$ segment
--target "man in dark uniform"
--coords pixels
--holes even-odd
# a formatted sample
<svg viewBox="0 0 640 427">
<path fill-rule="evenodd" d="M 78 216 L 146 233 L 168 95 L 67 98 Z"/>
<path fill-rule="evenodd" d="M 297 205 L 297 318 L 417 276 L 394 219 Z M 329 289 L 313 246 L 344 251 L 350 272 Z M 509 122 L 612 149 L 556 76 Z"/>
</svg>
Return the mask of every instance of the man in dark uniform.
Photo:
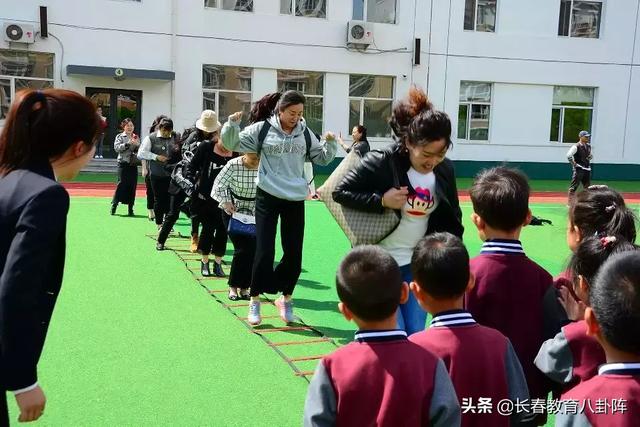
<svg viewBox="0 0 640 427">
<path fill-rule="evenodd" d="M 572 179 L 568 193 L 568 205 L 571 205 L 577 189 L 580 184 L 582 184 L 584 189 L 590 186 L 591 178 L 591 163 L 592 157 L 590 139 L 590 132 L 582 130 L 579 134 L 579 141 L 570 148 L 567 154 L 568 159 L 572 166 L 573 170 Z"/>
</svg>

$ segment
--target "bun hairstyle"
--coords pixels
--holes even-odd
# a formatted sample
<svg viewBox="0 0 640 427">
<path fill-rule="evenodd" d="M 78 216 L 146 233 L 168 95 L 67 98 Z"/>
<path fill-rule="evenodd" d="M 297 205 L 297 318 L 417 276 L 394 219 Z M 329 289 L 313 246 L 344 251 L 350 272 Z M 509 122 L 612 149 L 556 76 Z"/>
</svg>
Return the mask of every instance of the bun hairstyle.
<svg viewBox="0 0 640 427">
<path fill-rule="evenodd" d="M 266 120 L 273 115 L 275 110 L 282 95 L 282 93 L 278 92 L 274 92 L 264 96 L 259 100 L 255 102 L 249 114 L 249 124 L 251 124 L 262 121 Z"/>
<path fill-rule="evenodd" d="M 0 136 L 0 177 L 14 170 L 22 168 L 35 162 L 48 161 L 62 156 L 73 144 L 82 141 L 88 149 L 92 148 L 96 136 L 100 131 L 101 120 L 93 103 L 85 97 L 73 91 L 58 89 L 32 90 L 28 89 L 19 91 L 9 110 L 4 127 Z"/>
<path fill-rule="evenodd" d="M 422 146 L 438 140 L 444 139 L 446 148 L 450 148 L 452 144 L 451 137 L 451 122 L 447 114 L 441 111 L 436 110 L 424 91 L 415 86 L 412 86 L 406 98 L 394 104 L 391 118 L 389 123 L 399 143 L 403 145 L 405 149 L 409 146 Z"/>
</svg>

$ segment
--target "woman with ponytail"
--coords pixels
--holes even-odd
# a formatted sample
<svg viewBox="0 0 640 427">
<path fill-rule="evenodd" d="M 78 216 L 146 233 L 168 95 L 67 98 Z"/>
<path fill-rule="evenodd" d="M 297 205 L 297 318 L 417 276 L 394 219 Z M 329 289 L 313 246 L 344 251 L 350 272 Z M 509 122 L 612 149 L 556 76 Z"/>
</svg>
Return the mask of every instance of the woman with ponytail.
<svg viewBox="0 0 640 427">
<path fill-rule="evenodd" d="M 446 113 L 435 110 L 423 90 L 413 87 L 406 98 L 394 105 L 390 125 L 395 134 L 396 144 L 386 149 L 371 151 L 364 156 L 359 166 L 348 173 L 334 191 L 333 197 L 336 202 L 350 208 L 382 214 L 386 208 L 393 209 L 400 219 L 398 227 L 378 244 L 391 254 L 401 267 L 404 282 L 411 282 L 411 258 L 415 246 L 423 236 L 436 232 L 448 232 L 462 238 L 463 230 L 453 164 L 445 155 L 451 146 L 451 122 Z M 399 307 L 398 326 L 409 334 L 424 330 L 426 315 L 412 294 L 407 302 Z M 398 177 L 399 187 L 394 186 L 394 174 Z"/>
<path fill-rule="evenodd" d="M 57 296 L 61 287 L 65 258 L 65 235 L 69 198 L 68 192 L 56 181 L 73 179 L 92 157 L 95 151 L 95 140 L 100 128 L 100 119 L 93 104 L 86 98 L 72 91 L 49 89 L 41 91 L 27 90 L 18 92 L 8 114 L 0 139 L 0 383 L 4 391 L 13 391 L 20 411 L 19 422 L 35 421 L 42 415 L 46 399 L 37 379 L 37 366 Z M 0 425 L 9 425 L 6 398 L 0 399 Z"/>
<path fill-rule="evenodd" d="M 281 318 L 288 323 L 294 321 L 292 295 L 302 269 L 302 255 L 305 220 L 305 200 L 309 191 L 304 172 L 305 159 L 320 165 L 328 165 L 333 159 L 338 148 L 334 135 L 328 132 L 321 142 L 307 127 L 303 115 L 305 96 L 295 90 L 281 94 L 273 94 L 262 99 L 251 111 L 252 120 L 261 119 L 240 131 L 239 123 L 243 112 L 232 114 L 222 130 L 222 139 L 226 148 L 232 151 L 257 154 L 260 158 L 257 181 L 256 202 L 256 253 L 253 267 L 248 322 L 253 325 L 261 324 L 260 305 L 260 294 L 266 291 L 282 291 L 282 297 L 276 300 Z M 275 246 L 278 218 L 281 223 L 281 239 L 283 250 L 283 257 L 274 271 Z"/>
</svg>

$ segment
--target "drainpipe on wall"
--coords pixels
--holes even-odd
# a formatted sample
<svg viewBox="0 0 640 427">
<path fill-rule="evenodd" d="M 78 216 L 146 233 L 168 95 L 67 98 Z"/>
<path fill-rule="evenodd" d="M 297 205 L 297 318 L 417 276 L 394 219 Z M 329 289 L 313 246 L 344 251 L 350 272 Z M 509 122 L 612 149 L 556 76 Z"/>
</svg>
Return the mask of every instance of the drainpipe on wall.
<svg viewBox="0 0 640 427">
<path fill-rule="evenodd" d="M 171 45 L 170 49 L 171 61 L 171 71 L 175 72 L 176 60 L 175 56 L 176 52 L 176 44 L 177 12 L 178 0 L 171 0 Z M 171 98 L 170 117 L 175 120 L 175 101 L 176 97 L 175 82 L 175 77 L 171 82 Z"/>
</svg>

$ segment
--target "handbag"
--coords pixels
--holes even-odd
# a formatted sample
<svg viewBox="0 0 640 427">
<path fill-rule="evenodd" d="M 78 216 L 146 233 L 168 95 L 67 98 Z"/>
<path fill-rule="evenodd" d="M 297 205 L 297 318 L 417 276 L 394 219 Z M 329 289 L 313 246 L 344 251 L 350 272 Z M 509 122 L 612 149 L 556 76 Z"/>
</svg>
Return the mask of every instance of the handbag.
<svg viewBox="0 0 640 427">
<path fill-rule="evenodd" d="M 377 244 L 391 234 L 398 226 L 400 219 L 394 210 L 386 208 L 383 213 L 376 213 L 366 212 L 343 206 L 333 200 L 332 193 L 348 173 L 359 165 L 361 159 L 355 150 L 352 150 L 342 161 L 317 192 L 324 203 L 353 246 L 369 244 Z M 394 187 L 399 188 L 398 174 L 394 162 L 390 161 L 393 177 Z"/>
<path fill-rule="evenodd" d="M 248 236 L 252 236 L 252 237 L 256 235 L 256 229 L 255 216 L 234 212 L 229 221 L 228 229 L 228 233 L 232 234 Z"/>
</svg>

